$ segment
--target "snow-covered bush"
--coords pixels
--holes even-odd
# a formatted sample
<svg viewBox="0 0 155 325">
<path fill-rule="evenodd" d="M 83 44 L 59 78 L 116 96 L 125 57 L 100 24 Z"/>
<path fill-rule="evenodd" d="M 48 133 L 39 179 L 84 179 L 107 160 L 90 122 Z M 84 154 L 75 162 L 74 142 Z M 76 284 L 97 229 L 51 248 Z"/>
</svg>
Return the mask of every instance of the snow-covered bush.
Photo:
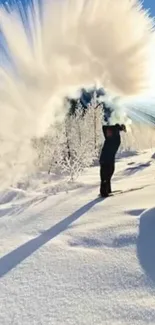
<svg viewBox="0 0 155 325">
<path fill-rule="evenodd" d="M 33 144 L 37 150 L 38 156 L 36 163 L 39 168 L 43 170 L 47 170 L 49 173 L 62 174 L 68 176 L 70 180 L 74 180 L 83 170 L 83 169 L 92 165 L 96 158 L 98 159 L 99 150 L 101 145 L 101 120 L 102 112 L 101 107 L 96 108 L 95 103 L 92 102 L 91 104 L 84 114 L 83 110 L 80 104 L 78 106 L 76 110 L 76 114 L 67 116 L 65 121 L 56 125 L 50 128 L 47 135 L 43 138 L 33 140 Z"/>
</svg>

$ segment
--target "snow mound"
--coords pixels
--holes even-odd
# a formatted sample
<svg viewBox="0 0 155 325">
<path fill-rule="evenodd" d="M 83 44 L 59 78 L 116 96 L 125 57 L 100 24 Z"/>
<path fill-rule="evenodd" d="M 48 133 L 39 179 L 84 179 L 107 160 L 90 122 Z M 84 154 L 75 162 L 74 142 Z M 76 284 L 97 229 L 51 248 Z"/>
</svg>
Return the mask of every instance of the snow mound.
<svg viewBox="0 0 155 325">
<path fill-rule="evenodd" d="M 140 217 L 139 234 L 137 244 L 137 253 L 141 266 L 146 274 L 155 282 L 155 207 L 148 209 L 142 213 Z"/>
</svg>

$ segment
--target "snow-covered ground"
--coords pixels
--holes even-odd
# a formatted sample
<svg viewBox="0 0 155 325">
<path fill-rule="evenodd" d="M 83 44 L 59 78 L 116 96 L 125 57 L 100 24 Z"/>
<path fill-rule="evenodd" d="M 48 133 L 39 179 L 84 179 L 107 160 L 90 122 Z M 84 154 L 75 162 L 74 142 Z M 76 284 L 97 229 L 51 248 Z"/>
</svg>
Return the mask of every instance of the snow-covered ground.
<svg viewBox="0 0 155 325">
<path fill-rule="evenodd" d="M 51 183 L 42 184 L 40 188 L 33 186 L 33 190 L 27 189 L 12 189 L 0 196 L 0 320 L 0 324 L 9 325 L 124 325 L 132 325 L 155 324 L 155 194 L 155 161 L 150 150 L 142 153 L 118 160 L 113 181 L 113 190 L 123 190 L 123 193 L 117 193 L 112 197 L 102 200 L 97 197 L 99 186 L 98 167 L 88 169 L 79 179 L 72 190 L 61 191 L 54 195 Z"/>
</svg>

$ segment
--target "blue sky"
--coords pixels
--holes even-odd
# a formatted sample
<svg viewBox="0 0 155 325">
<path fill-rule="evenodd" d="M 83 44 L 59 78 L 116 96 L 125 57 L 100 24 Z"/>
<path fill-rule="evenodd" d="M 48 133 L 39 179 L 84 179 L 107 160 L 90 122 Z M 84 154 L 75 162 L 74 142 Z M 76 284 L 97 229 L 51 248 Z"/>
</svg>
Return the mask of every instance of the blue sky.
<svg viewBox="0 0 155 325">
<path fill-rule="evenodd" d="M 143 6 L 148 9 L 150 9 L 150 12 L 152 16 L 155 16 L 155 0 L 143 0 Z M 10 3 L 12 4 L 18 2 L 16 3 L 21 2 L 25 5 L 27 5 L 25 4 L 32 1 L 30 0 L 0 0 L 0 3 L 4 3 L 6 2 L 10 4 Z"/>
<path fill-rule="evenodd" d="M 143 0 L 143 6 L 148 9 L 150 9 L 150 12 L 152 16 L 155 16 L 155 0 Z"/>
</svg>

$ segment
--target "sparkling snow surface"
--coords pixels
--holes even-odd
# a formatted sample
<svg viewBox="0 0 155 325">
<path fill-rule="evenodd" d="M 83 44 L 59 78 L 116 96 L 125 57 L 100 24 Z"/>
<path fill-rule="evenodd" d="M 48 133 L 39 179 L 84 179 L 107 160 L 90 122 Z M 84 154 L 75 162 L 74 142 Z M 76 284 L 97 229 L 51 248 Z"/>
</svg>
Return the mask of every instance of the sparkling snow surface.
<svg viewBox="0 0 155 325">
<path fill-rule="evenodd" d="M 56 195 L 50 194 L 50 189 L 52 182 L 32 191 L 17 189 L 12 189 L 0 196 L 0 324 L 7 325 L 134 325 L 155 324 L 155 169 L 155 162 L 150 151 L 118 160 L 113 181 L 113 190 L 121 190 L 125 193 L 115 193 L 115 196 L 102 200 L 98 198 L 99 176 L 99 167 L 89 168 L 80 178 L 77 185 L 71 190 L 57 193 Z"/>
</svg>

